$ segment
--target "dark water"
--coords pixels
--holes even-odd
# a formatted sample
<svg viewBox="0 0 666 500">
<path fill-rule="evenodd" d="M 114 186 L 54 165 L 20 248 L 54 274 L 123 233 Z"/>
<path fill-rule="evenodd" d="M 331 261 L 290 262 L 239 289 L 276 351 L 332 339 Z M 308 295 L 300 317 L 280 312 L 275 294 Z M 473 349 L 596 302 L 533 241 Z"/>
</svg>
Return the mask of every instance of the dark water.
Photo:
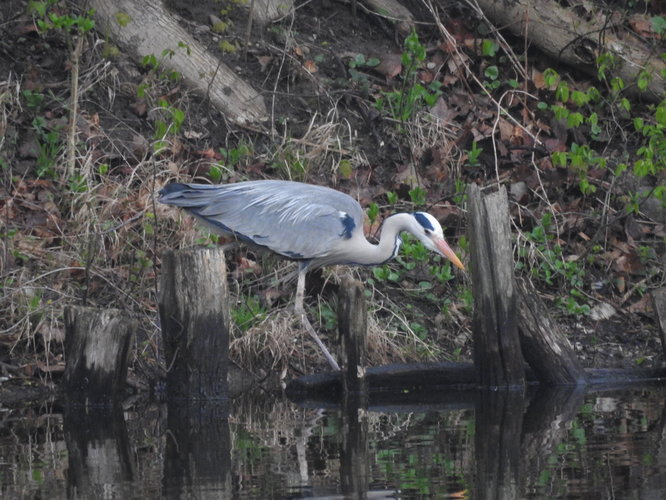
<svg viewBox="0 0 666 500">
<path fill-rule="evenodd" d="M 631 389 L 598 391 L 587 394 L 565 390 L 542 392 L 528 395 L 496 393 L 471 394 L 430 392 L 424 395 L 374 395 L 369 401 L 351 402 L 343 409 L 298 406 L 286 399 L 257 394 L 226 402 L 187 408 L 145 405 L 113 413 L 65 410 L 52 404 L 23 410 L 0 409 L 0 498 L 306 498 L 497 498 L 666 499 L 666 390 L 656 387 Z"/>
</svg>

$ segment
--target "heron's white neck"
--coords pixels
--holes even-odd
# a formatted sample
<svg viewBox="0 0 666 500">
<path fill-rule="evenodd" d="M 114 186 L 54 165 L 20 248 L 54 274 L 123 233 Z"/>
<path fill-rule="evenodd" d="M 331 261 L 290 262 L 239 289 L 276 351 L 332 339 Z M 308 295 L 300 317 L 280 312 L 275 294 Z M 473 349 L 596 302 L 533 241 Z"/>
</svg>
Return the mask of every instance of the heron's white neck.
<svg viewBox="0 0 666 500">
<path fill-rule="evenodd" d="M 415 220 L 410 214 L 400 213 L 387 218 L 382 225 L 379 243 L 375 245 L 369 242 L 362 236 L 350 250 L 348 256 L 350 262 L 362 265 L 373 265 L 380 264 L 389 260 L 397 255 L 400 243 L 399 234 L 404 231 L 411 231 Z"/>
</svg>

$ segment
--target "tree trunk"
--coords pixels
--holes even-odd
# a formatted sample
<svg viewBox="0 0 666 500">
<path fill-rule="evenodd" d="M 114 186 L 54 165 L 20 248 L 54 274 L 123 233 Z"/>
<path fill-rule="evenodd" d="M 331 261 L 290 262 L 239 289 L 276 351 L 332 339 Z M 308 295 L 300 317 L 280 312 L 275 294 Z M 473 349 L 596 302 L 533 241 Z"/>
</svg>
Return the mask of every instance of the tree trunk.
<svg viewBox="0 0 666 500">
<path fill-rule="evenodd" d="M 159 59 L 162 67 L 176 71 L 181 74 L 185 81 L 201 95 L 209 99 L 230 121 L 242 126 L 251 126 L 266 120 L 268 116 L 262 96 L 241 79 L 236 76 L 233 70 L 212 55 L 181 27 L 177 18 L 166 10 L 160 0 L 149 0 L 142 2 L 131 0 L 90 0 L 85 7 L 95 9 L 95 19 L 99 25 L 103 36 L 111 36 L 114 41 L 133 54 L 137 61 L 148 55 L 153 55 Z M 165 57 L 165 51 L 171 51 Z"/>
<path fill-rule="evenodd" d="M 613 22 L 606 23 L 599 20 L 588 21 L 578 16 L 572 8 L 566 9 L 553 0 L 478 0 L 478 4 L 491 22 L 498 26 L 505 27 L 515 35 L 521 37 L 525 36 L 548 56 L 582 70 L 593 76 L 597 76 L 597 57 L 605 52 L 614 55 L 615 64 L 608 71 L 607 77 L 617 76 L 623 79 L 626 85 L 634 83 L 642 70 L 647 70 L 651 76 L 648 86 L 648 95 L 654 100 L 662 100 L 666 90 L 665 80 L 661 75 L 666 68 L 666 63 L 659 59 L 658 55 L 650 51 L 635 37 L 635 43 L 630 43 L 631 37 L 619 38 L 609 28 Z"/>
</svg>

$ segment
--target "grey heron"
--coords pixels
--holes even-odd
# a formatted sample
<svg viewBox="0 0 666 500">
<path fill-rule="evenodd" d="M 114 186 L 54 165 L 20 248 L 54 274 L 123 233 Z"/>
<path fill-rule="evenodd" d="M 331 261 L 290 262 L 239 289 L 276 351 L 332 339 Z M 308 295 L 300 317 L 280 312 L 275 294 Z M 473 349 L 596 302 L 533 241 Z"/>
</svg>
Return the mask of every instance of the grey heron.
<svg viewBox="0 0 666 500">
<path fill-rule="evenodd" d="M 220 185 L 170 183 L 159 192 L 161 203 L 181 207 L 216 232 L 233 237 L 242 242 L 265 248 L 285 258 L 298 261 L 299 267 L 295 303 L 295 309 L 303 324 L 320 348 L 333 369 L 339 370 L 338 364 L 325 347 L 308 321 L 303 305 L 306 273 L 312 269 L 328 265 L 374 265 L 383 264 L 397 255 L 402 241 L 400 235 L 403 231 L 411 233 L 428 249 L 447 258 L 458 268 L 464 269 L 463 264 L 444 239 L 442 227 L 435 217 L 425 212 L 399 213 L 386 218 L 382 225 L 380 239 L 376 245 L 369 242 L 364 235 L 364 213 L 359 203 L 351 196 L 327 187 L 283 180 L 259 180 Z"/>
</svg>

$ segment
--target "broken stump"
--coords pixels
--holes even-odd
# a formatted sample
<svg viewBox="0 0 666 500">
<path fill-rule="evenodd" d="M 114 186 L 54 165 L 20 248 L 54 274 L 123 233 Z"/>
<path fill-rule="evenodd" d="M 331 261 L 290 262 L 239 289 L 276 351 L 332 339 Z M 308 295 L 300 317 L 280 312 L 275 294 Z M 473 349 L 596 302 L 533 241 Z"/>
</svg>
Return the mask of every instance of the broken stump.
<svg viewBox="0 0 666 500">
<path fill-rule="evenodd" d="M 481 387 L 519 387 L 525 384 L 524 364 L 519 341 L 516 317 L 516 297 L 514 281 L 514 267 L 507 195 L 504 186 L 494 193 L 482 197 L 480 188 L 472 183 L 469 187 L 469 231 L 472 285 L 474 308 L 472 325 L 474 345 L 474 362 L 477 372 L 477 381 Z"/>
<path fill-rule="evenodd" d="M 659 331 L 664 357 L 666 358 L 666 288 L 660 288 L 652 291 L 653 307 L 656 321 Z"/>
<path fill-rule="evenodd" d="M 224 252 L 218 248 L 201 248 L 166 252 L 162 258 L 162 273 L 159 308 L 167 370 L 167 399 L 202 400 L 222 398 L 227 396 L 228 355 L 230 324 L 229 302 Z"/>
<path fill-rule="evenodd" d="M 365 391 L 365 374 L 367 351 L 367 310 L 365 302 L 363 285 L 359 282 L 346 277 L 342 281 L 340 288 L 338 311 L 338 326 L 341 346 L 342 386 L 344 393 Z"/>
<path fill-rule="evenodd" d="M 64 375 L 64 387 L 68 403 L 79 404 L 87 406 L 112 406 L 119 402 L 124 392 L 126 381 L 129 349 L 132 337 L 137 328 L 137 322 L 127 317 L 127 312 L 116 309 L 100 309 L 78 306 L 67 306 L 64 311 L 65 329 L 65 351 L 66 365 Z"/>
<path fill-rule="evenodd" d="M 523 356 L 535 373 L 540 382 L 549 385 L 577 385 L 586 383 L 588 378 L 573 349 L 571 344 L 562 331 L 559 324 L 551 318 L 546 306 L 539 298 L 536 291 L 531 283 L 525 280 L 519 280 L 517 284 L 518 298 L 518 326 Z"/>
</svg>

